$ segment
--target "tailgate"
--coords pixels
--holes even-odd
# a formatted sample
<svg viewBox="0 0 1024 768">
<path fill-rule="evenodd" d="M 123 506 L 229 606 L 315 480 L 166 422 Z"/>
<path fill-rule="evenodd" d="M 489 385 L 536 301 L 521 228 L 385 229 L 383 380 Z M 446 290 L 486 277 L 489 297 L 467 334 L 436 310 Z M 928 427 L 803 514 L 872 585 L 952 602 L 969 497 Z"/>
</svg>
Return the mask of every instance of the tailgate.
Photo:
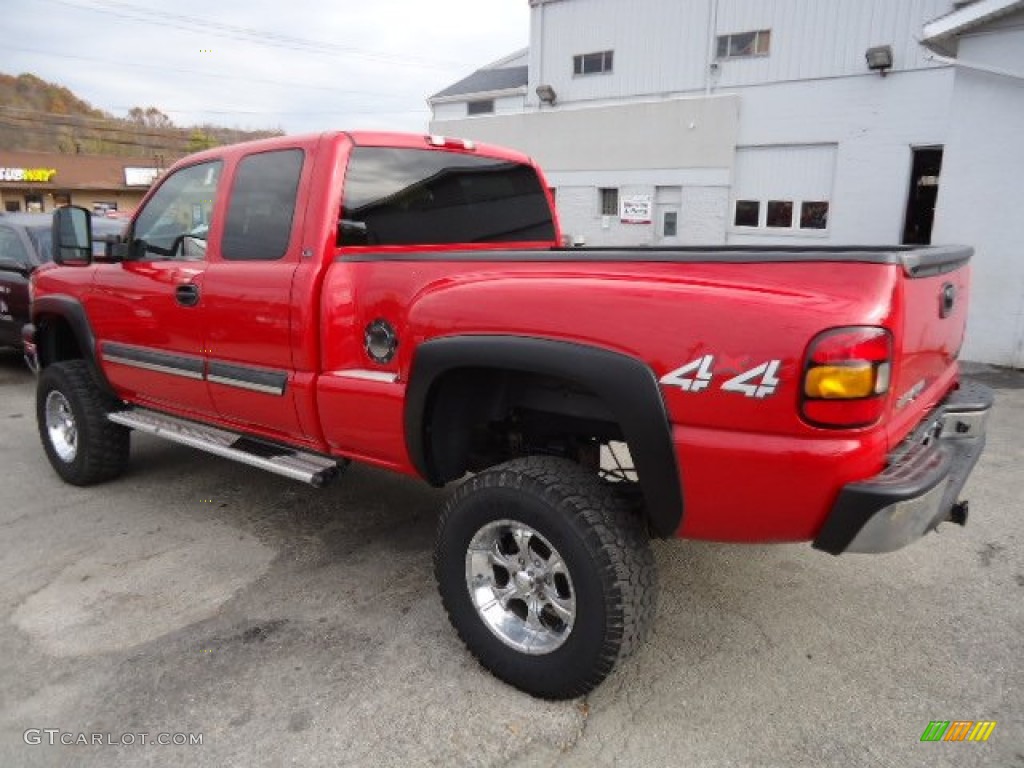
<svg viewBox="0 0 1024 768">
<path fill-rule="evenodd" d="M 941 401 L 957 378 L 957 357 L 963 341 L 966 324 L 970 274 L 969 262 L 974 250 L 961 245 L 907 250 L 901 253 L 902 272 L 894 308 L 899 314 L 895 319 L 896 334 L 890 420 L 892 427 L 889 435 L 890 447 L 896 445 L 910 432 L 923 416 Z"/>
</svg>

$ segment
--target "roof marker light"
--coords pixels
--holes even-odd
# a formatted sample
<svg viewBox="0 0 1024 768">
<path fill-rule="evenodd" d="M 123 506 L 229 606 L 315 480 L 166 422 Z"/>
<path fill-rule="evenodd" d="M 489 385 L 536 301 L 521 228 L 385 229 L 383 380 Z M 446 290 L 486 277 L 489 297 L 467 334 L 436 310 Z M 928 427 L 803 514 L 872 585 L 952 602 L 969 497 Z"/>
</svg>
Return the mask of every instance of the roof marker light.
<svg viewBox="0 0 1024 768">
<path fill-rule="evenodd" d="M 427 143 L 435 147 L 462 149 L 468 151 L 473 151 L 477 148 L 472 140 L 455 138 L 438 135 L 427 135 Z"/>
</svg>

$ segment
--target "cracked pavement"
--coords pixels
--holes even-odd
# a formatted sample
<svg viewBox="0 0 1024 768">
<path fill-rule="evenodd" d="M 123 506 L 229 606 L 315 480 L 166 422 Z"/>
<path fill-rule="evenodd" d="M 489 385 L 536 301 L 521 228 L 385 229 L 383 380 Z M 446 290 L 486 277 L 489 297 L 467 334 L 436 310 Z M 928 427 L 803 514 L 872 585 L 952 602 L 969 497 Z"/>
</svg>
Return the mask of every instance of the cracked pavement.
<svg viewBox="0 0 1024 768">
<path fill-rule="evenodd" d="M 742 546 L 689 542 L 655 542 L 662 589 L 650 642 L 584 701 L 537 701 L 498 682 L 478 667 L 449 627 L 434 586 L 431 565 L 434 526 L 445 491 L 355 465 L 336 485 L 320 491 L 145 436 L 134 437 L 130 471 L 116 482 L 84 490 L 62 485 L 49 468 L 35 432 L 32 379 L 14 353 L 0 352 L 0 617 L 0 766 L 107 765 L 574 766 L 1024 766 L 1024 472 L 1024 374 L 973 368 L 999 388 L 986 451 L 967 488 L 972 514 L 965 530 L 950 526 L 903 551 L 888 556 L 831 558 L 804 545 Z M 29 727 L 76 733 L 203 733 L 202 746 L 28 745 L 22 736 Z M 989 743 L 920 743 L 921 732 L 933 720 L 996 720 Z"/>
</svg>

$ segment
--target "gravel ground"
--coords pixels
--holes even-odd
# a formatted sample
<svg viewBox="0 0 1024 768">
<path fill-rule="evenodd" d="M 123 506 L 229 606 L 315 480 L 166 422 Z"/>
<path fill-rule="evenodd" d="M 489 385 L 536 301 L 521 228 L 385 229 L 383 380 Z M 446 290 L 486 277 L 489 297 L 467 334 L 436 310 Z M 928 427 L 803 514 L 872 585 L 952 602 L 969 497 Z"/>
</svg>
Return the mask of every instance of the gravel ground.
<svg viewBox="0 0 1024 768">
<path fill-rule="evenodd" d="M 831 558 L 804 545 L 740 546 L 685 542 L 655 543 L 663 591 L 651 641 L 585 701 L 539 702 L 500 683 L 478 667 L 447 624 L 431 576 L 432 536 L 444 491 L 357 466 L 322 492 L 144 436 L 134 438 L 131 469 L 121 480 L 83 490 L 61 484 L 46 463 L 35 430 L 32 380 L 15 354 L 0 353 L 0 648 L 0 765 L 393 766 L 974 766 L 1024 766 L 1024 515 L 1024 374 L 972 366 L 972 371 L 999 388 L 988 448 L 968 487 L 972 513 L 966 529 L 950 527 L 894 555 Z M 25 744 L 27 728 L 89 734 L 202 734 L 202 745 L 92 745 Z M 988 743 L 920 743 L 925 726 L 933 720 L 997 720 Z"/>
</svg>

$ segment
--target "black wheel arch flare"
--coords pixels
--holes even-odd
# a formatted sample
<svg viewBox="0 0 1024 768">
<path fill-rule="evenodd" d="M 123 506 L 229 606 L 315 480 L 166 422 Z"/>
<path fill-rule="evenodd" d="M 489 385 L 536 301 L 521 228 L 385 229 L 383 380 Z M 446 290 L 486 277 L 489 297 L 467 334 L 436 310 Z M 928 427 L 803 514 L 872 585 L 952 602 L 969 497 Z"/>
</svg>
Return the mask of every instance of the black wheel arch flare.
<svg viewBox="0 0 1024 768">
<path fill-rule="evenodd" d="M 580 384 L 600 398 L 612 411 L 629 447 L 644 495 L 649 526 L 652 534 L 668 538 L 678 530 L 683 517 L 683 499 L 680 470 L 677 464 L 668 414 L 657 378 L 647 365 L 634 357 L 594 346 L 544 338 L 498 335 L 464 335 L 444 337 L 424 342 L 415 351 L 407 390 L 404 426 L 410 458 L 419 473 L 435 486 L 444 483 L 432 460 L 426 427 L 434 384 L 447 372 L 462 368 L 507 370 L 556 377 Z"/>
<path fill-rule="evenodd" d="M 36 342 L 40 350 L 40 363 L 45 364 L 56 361 L 49 358 L 48 351 L 43 349 L 48 340 L 40 337 L 40 319 L 47 316 L 59 317 L 68 324 L 77 342 L 78 347 L 97 385 L 108 395 L 116 397 L 113 390 L 99 364 L 96 340 L 85 309 L 77 298 L 62 294 L 54 294 L 36 298 L 32 306 L 32 317 L 35 329 Z"/>
</svg>

